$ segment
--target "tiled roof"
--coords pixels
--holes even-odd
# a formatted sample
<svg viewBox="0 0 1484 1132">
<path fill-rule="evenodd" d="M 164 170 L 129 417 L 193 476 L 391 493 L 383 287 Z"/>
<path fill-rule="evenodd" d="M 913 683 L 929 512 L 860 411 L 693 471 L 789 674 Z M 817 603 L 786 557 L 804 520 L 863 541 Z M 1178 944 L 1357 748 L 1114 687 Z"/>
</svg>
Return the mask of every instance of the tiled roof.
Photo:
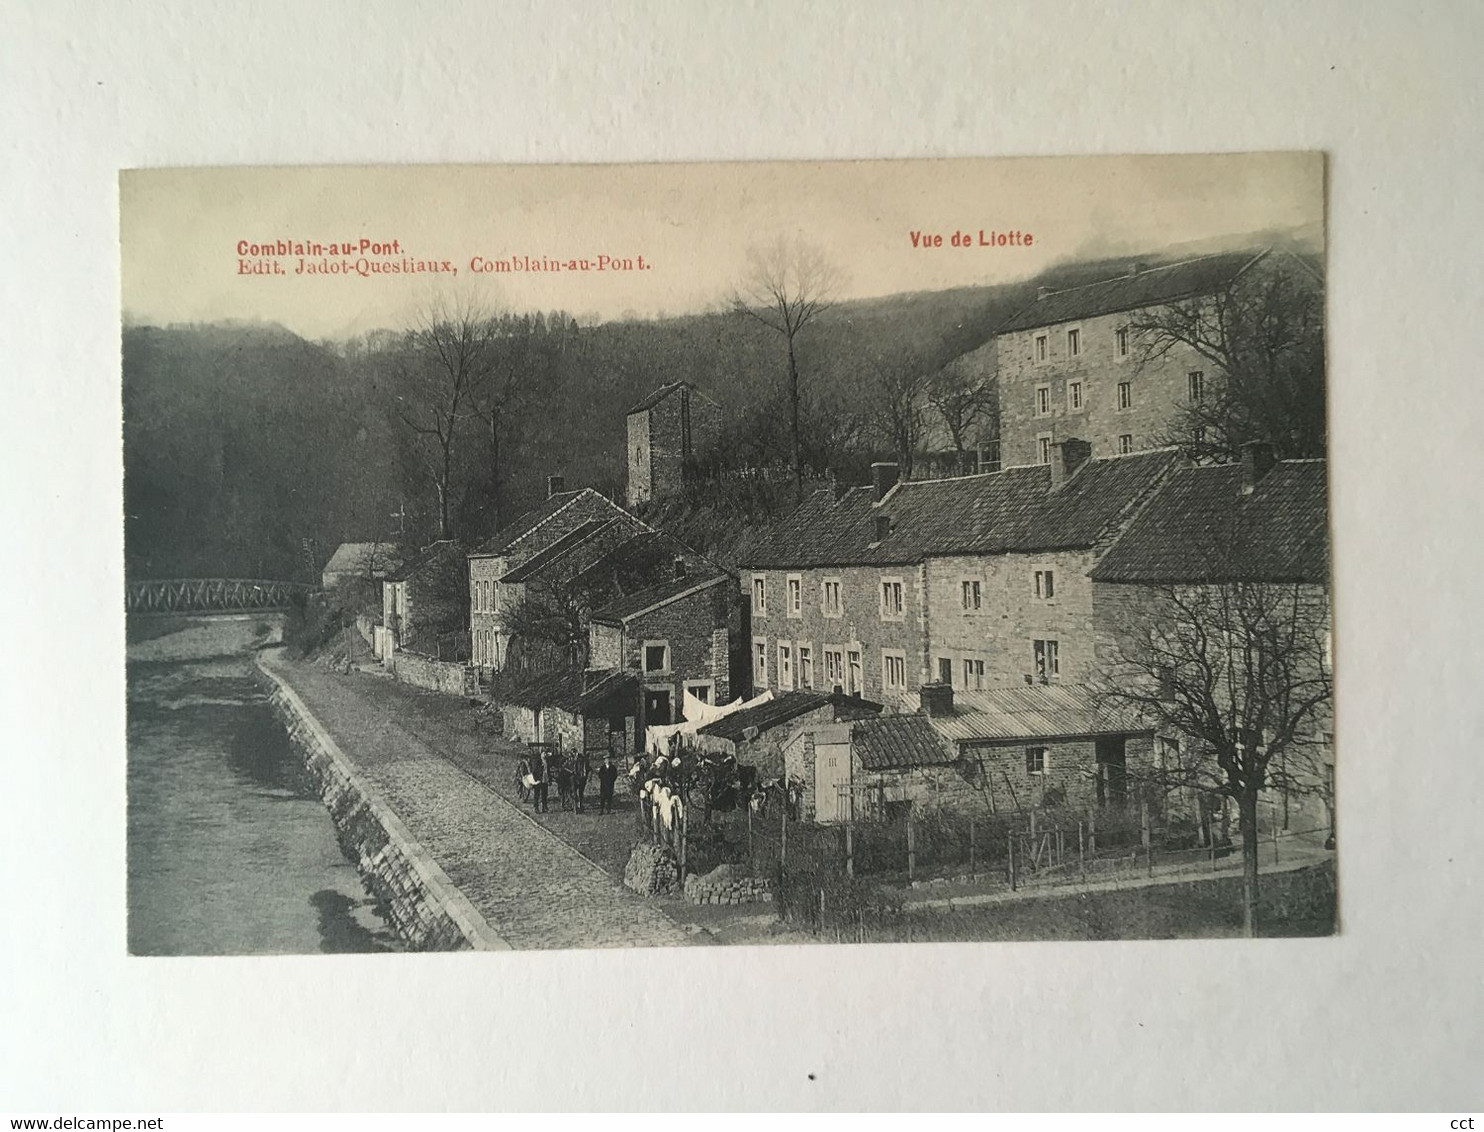
<svg viewBox="0 0 1484 1132">
<path fill-rule="evenodd" d="M 955 691 L 953 714 L 926 717 L 936 733 L 952 741 L 1008 741 L 1092 736 L 1150 730 L 1148 726 L 1126 711 L 1101 703 L 1093 690 L 1083 685 L 1013 685 L 976 692 Z"/>
<path fill-rule="evenodd" d="M 512 544 L 538 526 L 555 515 L 589 488 L 571 492 L 561 492 L 550 495 L 541 505 L 526 512 L 515 520 L 500 529 L 492 536 L 476 547 L 470 556 L 496 556 L 504 552 Z"/>
<path fill-rule="evenodd" d="M 690 383 L 682 381 L 677 381 L 660 386 L 631 408 L 626 415 L 631 415 L 651 409 L 673 393 Z"/>
<path fill-rule="evenodd" d="M 858 721 L 852 729 L 852 746 L 866 770 L 899 769 L 951 764 L 957 757 L 951 746 L 943 741 L 925 716 L 918 714 L 899 714 Z"/>
<path fill-rule="evenodd" d="M 582 570 L 573 579 L 572 585 L 578 590 L 589 590 L 595 587 L 612 584 L 625 591 L 636 590 L 652 583 L 659 569 L 672 569 L 674 559 L 695 554 L 687 546 L 666 532 L 647 529 L 615 547 L 611 552 Z"/>
<path fill-rule="evenodd" d="M 953 554 L 1027 552 L 1090 547 L 1108 532 L 1111 525 L 1158 484 L 1180 460 L 1172 449 L 1087 460 L 1060 488 L 1053 492 L 1049 465 L 1023 466 L 989 474 L 901 483 L 878 506 L 871 488 L 850 488 L 837 500 L 829 489 L 817 491 L 745 553 L 743 566 L 759 568 L 801 568 L 857 564 L 911 564 L 927 557 Z M 876 517 L 891 517 L 891 533 L 876 543 Z"/>
<path fill-rule="evenodd" d="M 674 601 L 691 593 L 727 581 L 729 576 L 724 573 L 709 574 L 670 579 L 633 592 L 612 602 L 591 614 L 591 620 L 609 624 L 617 624 L 646 610 Z"/>
<path fill-rule="evenodd" d="M 589 538 L 614 523 L 613 519 L 593 519 L 583 523 L 500 578 L 501 583 L 521 583 L 537 576 L 544 570 L 553 565 L 586 542 Z"/>
<path fill-rule="evenodd" d="M 697 734 L 735 741 L 742 740 L 747 729 L 755 727 L 760 734 L 814 710 L 830 705 L 849 708 L 862 713 L 882 710 L 880 704 L 843 694 L 812 691 L 779 692 L 771 701 L 736 712 L 700 729 Z"/>
<path fill-rule="evenodd" d="M 1247 581 L 1326 583 L 1329 576 L 1329 549 L 1326 463 L 1322 460 L 1280 461 L 1257 481 L 1250 496 L 1241 494 L 1243 469 L 1237 464 L 1185 468 L 1172 476 L 1090 573 L 1094 581 L 1148 584 Z"/>
<path fill-rule="evenodd" d="M 323 573 L 362 573 L 368 570 L 379 574 L 396 568 L 399 563 L 399 557 L 395 544 L 384 542 L 341 543 L 323 569 Z"/>
<path fill-rule="evenodd" d="M 398 569 L 387 574 L 384 581 L 401 581 L 410 579 L 429 569 L 436 568 L 445 562 L 448 557 L 455 555 L 462 557 L 464 553 L 460 544 L 452 540 L 440 540 L 424 548 Z"/>
<path fill-rule="evenodd" d="M 1054 325 L 1121 311 L 1128 311 L 1212 293 L 1228 285 L 1266 252 L 1247 251 L 1216 254 L 1174 264 L 1151 268 L 1090 284 L 1049 293 L 1015 315 L 1000 327 L 998 334 Z"/>
</svg>

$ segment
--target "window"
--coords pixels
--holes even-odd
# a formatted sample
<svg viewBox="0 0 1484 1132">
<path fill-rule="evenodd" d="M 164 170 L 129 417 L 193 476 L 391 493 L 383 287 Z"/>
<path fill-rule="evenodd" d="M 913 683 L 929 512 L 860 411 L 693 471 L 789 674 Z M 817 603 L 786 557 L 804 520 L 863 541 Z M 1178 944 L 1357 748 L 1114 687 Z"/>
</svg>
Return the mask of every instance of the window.
<svg viewBox="0 0 1484 1132">
<path fill-rule="evenodd" d="M 1116 406 L 1119 411 L 1131 409 L 1132 399 L 1131 382 L 1125 381 L 1117 384 L 1117 395 Z"/>
<path fill-rule="evenodd" d="M 1069 357 L 1077 357 L 1080 353 L 1080 329 L 1070 329 L 1066 332 L 1067 342 L 1067 353 Z"/>
<path fill-rule="evenodd" d="M 1080 411 L 1083 407 L 1083 383 L 1079 381 L 1068 382 L 1067 391 L 1067 402 L 1069 411 Z"/>
<path fill-rule="evenodd" d="M 1035 387 L 1035 415 L 1044 417 L 1050 415 L 1050 386 L 1044 384 Z"/>
<path fill-rule="evenodd" d="M 643 663 L 645 673 L 652 674 L 665 673 L 669 671 L 669 647 L 666 642 L 658 641 L 645 641 L 643 647 Z"/>
<path fill-rule="evenodd" d="M 843 688 L 845 683 L 843 660 L 843 652 L 839 649 L 826 647 L 823 651 L 826 687 L 832 690 L 838 687 Z"/>
<path fill-rule="evenodd" d="M 1037 459 L 1040 464 L 1049 464 L 1051 460 L 1051 450 L 1052 436 L 1048 433 L 1044 433 L 1037 436 Z"/>
<path fill-rule="evenodd" d="M 754 575 L 752 581 L 752 611 L 755 616 L 767 616 L 766 601 L 766 577 L 762 575 Z"/>
<path fill-rule="evenodd" d="M 753 665 L 753 672 L 754 684 L 759 687 L 767 687 L 767 668 L 766 639 L 759 638 L 754 640 Z"/>
<path fill-rule="evenodd" d="M 1158 769 L 1163 772 L 1180 767 L 1180 746 L 1178 738 L 1163 736 L 1158 739 Z"/>
<path fill-rule="evenodd" d="M 800 644 L 798 649 L 799 687 L 805 689 L 814 689 L 815 683 L 812 650 L 812 646 Z"/>
<path fill-rule="evenodd" d="M 1121 434 L 1118 438 L 1118 452 L 1120 455 L 1133 453 L 1134 448 L 1132 434 Z"/>
<path fill-rule="evenodd" d="M 863 690 L 863 673 L 862 652 L 852 649 L 848 654 L 848 676 L 846 690 L 852 694 L 860 694 Z"/>
<path fill-rule="evenodd" d="M 905 690 L 905 653 L 897 653 L 883 652 L 882 659 L 883 689 L 887 692 L 899 692 Z"/>
<path fill-rule="evenodd" d="M 1048 336 L 1043 334 L 1035 337 L 1034 360 L 1038 363 L 1042 363 L 1048 360 Z"/>
<path fill-rule="evenodd" d="M 1188 374 L 1188 399 L 1193 404 L 1200 404 L 1204 398 L 1204 377 L 1202 371 L 1193 371 Z"/>
<path fill-rule="evenodd" d="M 965 611 L 977 611 L 981 608 L 982 602 L 981 582 L 977 579 L 963 579 L 962 584 L 962 604 Z"/>
<path fill-rule="evenodd" d="M 1045 639 L 1036 639 L 1033 643 L 1035 677 L 1042 682 L 1059 678 L 1059 644 L 1057 640 Z"/>
<path fill-rule="evenodd" d="M 895 579 L 883 579 L 881 585 L 881 617 L 885 620 L 899 620 L 903 618 L 903 584 L 901 580 Z"/>
<path fill-rule="evenodd" d="M 1036 598 L 1043 600 L 1050 600 L 1054 598 L 1055 594 L 1054 571 L 1050 569 L 1036 569 L 1034 573 L 1034 585 Z"/>
<path fill-rule="evenodd" d="M 695 683 L 687 683 L 684 687 L 685 692 L 704 704 L 712 703 L 713 686 L 711 681 Z"/>
<path fill-rule="evenodd" d="M 837 578 L 825 578 L 822 582 L 822 614 L 827 617 L 840 617 L 842 612 L 841 589 L 841 581 Z"/>
<path fill-rule="evenodd" d="M 1036 747 L 1026 747 L 1025 754 L 1026 770 L 1029 775 L 1044 775 L 1046 767 L 1047 748 L 1038 746 Z"/>
<path fill-rule="evenodd" d="M 937 678 L 939 683 L 952 685 L 952 663 L 951 658 L 943 657 L 937 658 Z"/>
<path fill-rule="evenodd" d="M 801 617 L 801 605 L 802 583 L 801 577 L 797 575 L 792 575 L 787 578 L 788 617 Z"/>
<path fill-rule="evenodd" d="M 1129 350 L 1129 331 L 1127 327 L 1117 329 L 1115 333 L 1116 345 L 1116 353 L 1118 357 L 1123 358 L 1127 357 Z"/>
<path fill-rule="evenodd" d="M 778 685 L 780 689 L 789 690 L 793 688 L 793 658 L 792 647 L 787 644 L 780 643 L 778 647 Z"/>
<path fill-rule="evenodd" d="M 985 662 L 981 659 L 966 659 L 963 663 L 964 681 L 964 689 L 973 691 L 983 690 L 985 686 Z"/>
</svg>

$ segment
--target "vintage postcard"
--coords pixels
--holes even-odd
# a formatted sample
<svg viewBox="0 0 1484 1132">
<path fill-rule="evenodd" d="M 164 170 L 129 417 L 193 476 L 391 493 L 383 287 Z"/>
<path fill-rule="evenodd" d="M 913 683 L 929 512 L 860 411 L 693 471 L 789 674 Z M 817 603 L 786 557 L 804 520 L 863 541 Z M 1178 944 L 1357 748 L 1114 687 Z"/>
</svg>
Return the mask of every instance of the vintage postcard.
<svg viewBox="0 0 1484 1132">
<path fill-rule="evenodd" d="M 1326 421 L 1324 157 L 1310 152 L 1222 155 L 716 165 L 163 169 L 121 174 L 128 751 L 128 950 L 138 955 L 1331 934 L 1337 926 Z"/>
</svg>

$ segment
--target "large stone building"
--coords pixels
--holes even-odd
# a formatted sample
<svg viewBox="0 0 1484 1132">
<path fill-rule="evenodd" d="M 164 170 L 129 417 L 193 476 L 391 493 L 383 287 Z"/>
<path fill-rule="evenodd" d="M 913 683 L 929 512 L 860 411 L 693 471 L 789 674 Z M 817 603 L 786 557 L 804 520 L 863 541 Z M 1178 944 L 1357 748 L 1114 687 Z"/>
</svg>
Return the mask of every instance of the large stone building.
<svg viewBox="0 0 1484 1132">
<path fill-rule="evenodd" d="M 1219 254 L 1141 270 L 1136 268 L 1119 277 L 1059 291 L 1043 291 L 1038 300 L 1004 323 L 996 336 L 1001 454 L 1005 466 L 1048 462 L 1054 444 L 1071 436 L 1090 442 L 1094 457 L 1133 452 L 1184 440 L 1171 434 L 1182 408 L 1215 396 L 1222 378 L 1210 356 L 1181 341 L 1169 341 L 1148 327 L 1171 311 L 1213 310 L 1220 297 L 1269 271 L 1294 271 L 1318 284 L 1319 274 L 1299 257 L 1286 252 L 1243 252 Z"/>
<path fill-rule="evenodd" d="M 1086 445 L 1070 440 L 1057 446 L 1052 464 L 949 479 L 893 483 L 894 465 L 877 465 L 872 487 L 818 491 L 746 554 L 740 578 L 749 607 L 753 690 L 838 689 L 896 707 L 921 684 L 941 682 L 969 692 L 1011 682 L 1070 683 L 1088 679 L 1095 646 L 1088 569 L 1182 458 L 1168 450 L 1123 457 L 1088 458 Z"/>
<path fill-rule="evenodd" d="M 721 421 L 720 407 L 688 382 L 680 381 L 661 386 L 634 406 L 627 415 L 627 505 L 631 507 L 677 493 L 684 485 L 688 470 L 698 457 L 708 452 L 717 443 Z"/>
<path fill-rule="evenodd" d="M 402 566 L 386 574 L 382 581 L 384 642 L 381 650 L 383 662 L 390 665 L 393 651 L 403 650 L 433 655 L 440 653 L 439 638 L 446 634 L 457 634 L 463 629 L 464 609 L 461 580 L 463 549 L 453 540 L 441 540 L 426 547 Z"/>
<path fill-rule="evenodd" d="M 470 603 L 471 650 L 474 664 L 487 672 L 501 671 L 505 664 L 511 637 L 502 616 L 544 569 L 554 578 L 576 573 L 625 539 L 651 529 L 591 488 L 568 492 L 561 477 L 548 477 L 548 499 L 501 529 L 467 556 L 467 569 Z M 547 551 L 546 556 L 529 570 L 521 569 Z"/>
</svg>

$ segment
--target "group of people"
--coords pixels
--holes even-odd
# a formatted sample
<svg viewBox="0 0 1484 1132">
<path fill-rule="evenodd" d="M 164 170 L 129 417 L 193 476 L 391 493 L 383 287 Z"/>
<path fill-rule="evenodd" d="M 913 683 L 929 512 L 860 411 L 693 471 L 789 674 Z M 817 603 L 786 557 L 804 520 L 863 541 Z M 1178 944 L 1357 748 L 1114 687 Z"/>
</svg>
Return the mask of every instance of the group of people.
<svg viewBox="0 0 1484 1132">
<path fill-rule="evenodd" d="M 557 784 L 560 804 L 563 811 L 572 805 L 578 813 L 585 812 L 587 782 L 591 774 L 588 756 L 584 752 L 568 760 L 548 749 L 542 749 L 539 754 L 535 753 L 521 759 L 517 767 L 517 788 L 522 798 L 530 801 L 536 813 L 549 812 L 549 792 L 553 780 Z M 610 755 L 605 755 L 597 773 L 599 789 L 599 814 L 612 813 L 618 769 Z"/>
</svg>

